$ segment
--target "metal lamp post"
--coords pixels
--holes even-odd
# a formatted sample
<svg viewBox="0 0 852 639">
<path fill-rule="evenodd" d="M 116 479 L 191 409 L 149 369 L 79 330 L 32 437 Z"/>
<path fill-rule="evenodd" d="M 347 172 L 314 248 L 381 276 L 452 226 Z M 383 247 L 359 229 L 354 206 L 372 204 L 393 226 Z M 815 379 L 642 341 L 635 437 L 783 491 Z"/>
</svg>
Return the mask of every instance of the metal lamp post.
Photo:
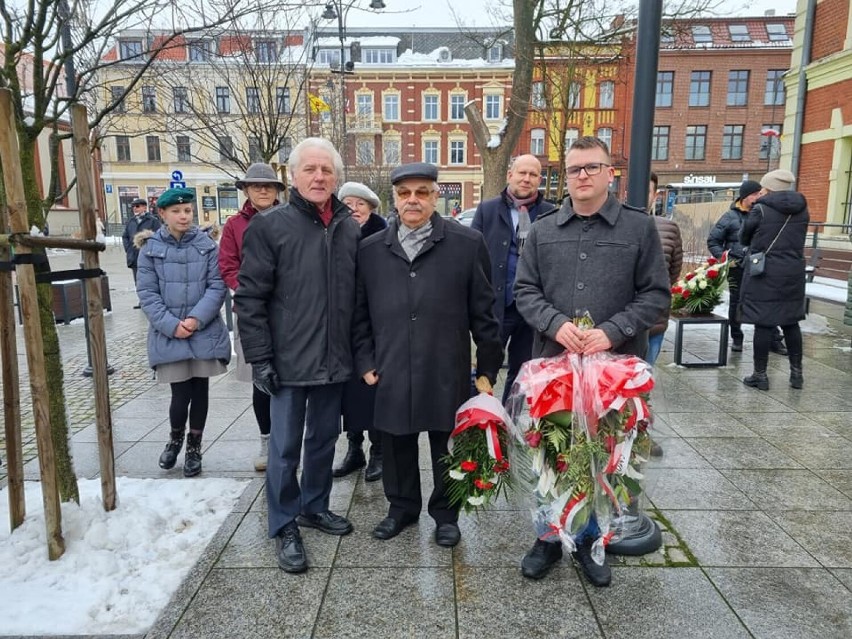
<svg viewBox="0 0 852 639">
<path fill-rule="evenodd" d="M 341 138 L 342 154 L 344 161 L 344 181 L 346 178 L 347 154 L 346 91 L 345 74 L 354 72 L 354 65 L 353 61 L 345 62 L 346 16 L 355 3 L 341 0 L 334 0 L 326 3 L 324 11 L 321 18 L 325 20 L 337 20 L 340 45 L 339 54 L 340 91 L 341 107 Z M 380 10 L 386 7 L 384 0 L 371 0 L 370 10 Z"/>
</svg>

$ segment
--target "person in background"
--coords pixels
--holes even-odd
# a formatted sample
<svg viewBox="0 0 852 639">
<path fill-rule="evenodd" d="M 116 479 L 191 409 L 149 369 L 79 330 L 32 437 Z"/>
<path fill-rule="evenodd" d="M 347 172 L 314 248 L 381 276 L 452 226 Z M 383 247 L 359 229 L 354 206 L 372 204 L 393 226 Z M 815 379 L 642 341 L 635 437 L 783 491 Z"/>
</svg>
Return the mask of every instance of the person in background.
<svg viewBox="0 0 852 639">
<path fill-rule="evenodd" d="M 193 191 L 186 189 L 168 189 L 158 199 L 157 204 L 164 223 L 157 231 L 146 229 L 135 235 L 134 242 L 139 251 L 137 288 L 142 309 L 150 321 L 147 345 L 149 365 L 156 370 L 157 381 L 171 385 L 171 401 L 169 409 L 170 439 L 159 459 L 160 469 L 172 469 L 183 446 L 187 420 L 189 424 L 183 473 L 185 477 L 195 476 L 202 471 L 201 443 L 208 411 L 209 378 L 226 372 L 231 355 L 231 347 L 227 328 L 220 314 L 225 295 L 225 285 L 219 272 L 217 243 L 206 230 L 193 225 Z"/>
<path fill-rule="evenodd" d="M 271 166 L 263 163 L 256 163 L 249 166 L 244 177 L 236 182 L 236 188 L 241 189 L 246 197 L 244 204 L 238 213 L 228 219 L 223 228 L 219 251 L 219 265 L 222 278 L 233 295 L 238 285 L 238 276 L 242 258 L 242 247 L 244 234 L 250 223 L 257 213 L 268 209 L 279 204 L 278 195 L 286 188 Z M 260 431 L 260 447 L 258 455 L 253 461 L 253 466 L 256 471 L 265 471 L 267 467 L 269 437 L 271 424 L 270 411 L 270 396 L 253 385 L 252 400 L 253 411 Z M 233 319 L 234 348 L 237 359 L 235 374 L 238 381 L 252 383 L 251 366 L 245 361 L 239 335 L 239 321 L 235 312 Z"/>
<path fill-rule="evenodd" d="M 348 207 L 334 196 L 344 166 L 341 156 L 327 139 L 308 137 L 295 146 L 289 157 L 291 185 L 288 202 L 257 215 L 244 234 L 242 265 L 234 298 L 245 359 L 252 364 L 254 384 L 271 396 L 271 432 L 266 480 L 269 537 L 275 539 L 278 566 L 287 573 L 301 573 L 309 567 L 299 527 L 313 527 L 329 535 L 344 536 L 353 530 L 350 520 L 329 510 L 335 444 L 339 433 L 343 387 L 352 375 L 352 318 L 355 301 L 356 263 L 360 230 Z"/>
<path fill-rule="evenodd" d="M 741 352 L 743 348 L 743 332 L 741 326 L 739 303 L 743 276 L 743 266 L 744 248 L 739 240 L 740 231 L 754 203 L 760 197 L 761 185 L 753 180 L 745 180 L 740 186 L 738 198 L 732 203 L 729 209 L 719 219 L 711 230 L 707 240 L 707 246 L 712 256 L 720 260 L 725 251 L 729 251 L 729 259 L 733 260 L 729 265 L 727 278 L 729 297 L 728 317 L 732 352 Z M 781 355 L 787 354 L 780 331 L 776 329 L 773 333 L 773 337 L 771 349 Z"/>
<path fill-rule="evenodd" d="M 344 477 L 358 470 L 366 465 L 365 481 L 372 482 L 381 479 L 383 465 L 381 435 L 373 426 L 375 397 L 375 387 L 367 385 L 359 376 L 353 376 L 344 387 L 342 403 L 343 427 L 346 434 L 348 445 L 346 454 L 341 464 L 332 471 L 333 477 Z M 347 182 L 338 190 L 338 198 L 351 209 L 353 218 L 358 222 L 361 230 L 361 241 L 387 228 L 387 222 L 377 213 L 380 203 L 378 196 L 367 186 L 358 182 Z M 362 448 L 366 430 L 371 445 L 368 464 Z"/>
<path fill-rule="evenodd" d="M 750 254 L 765 252 L 765 270 L 760 276 L 752 276 L 747 267 L 743 277 L 740 302 L 742 322 L 755 325 L 753 348 L 754 372 L 742 380 L 745 385 L 763 390 L 770 389 L 767 371 L 768 357 L 776 325 L 780 325 L 786 340 L 790 370 L 789 384 L 793 389 L 803 388 L 803 359 L 802 335 L 798 322 L 805 318 L 805 265 L 804 248 L 809 222 L 809 214 L 805 197 L 794 190 L 795 176 L 789 171 L 780 169 L 768 173 L 762 178 L 760 195 L 744 223 L 740 235 L 740 242 Z"/>
<path fill-rule="evenodd" d="M 507 172 L 507 186 L 498 197 L 481 202 L 477 208 L 471 227 L 483 234 L 490 256 L 492 281 L 495 294 L 494 313 L 501 325 L 501 338 L 504 349 L 508 345 L 508 370 L 501 400 L 505 405 L 521 366 L 530 359 L 533 339 L 533 330 L 520 315 L 516 305 L 513 291 L 518 260 L 531 224 L 539 215 L 557 210 L 556 206 L 544 200 L 538 189 L 541 176 L 541 164 L 534 155 L 522 155 L 513 159 Z"/>
<path fill-rule="evenodd" d="M 137 266 L 139 250 L 134 243 L 135 236 L 142 231 L 157 231 L 161 225 L 160 220 L 148 211 L 147 201 L 139 197 L 130 202 L 133 215 L 127 222 L 122 236 L 122 240 L 126 256 L 126 265 L 131 269 L 135 286 L 137 281 Z M 133 308 L 137 309 L 141 306 L 137 303 Z"/>
</svg>

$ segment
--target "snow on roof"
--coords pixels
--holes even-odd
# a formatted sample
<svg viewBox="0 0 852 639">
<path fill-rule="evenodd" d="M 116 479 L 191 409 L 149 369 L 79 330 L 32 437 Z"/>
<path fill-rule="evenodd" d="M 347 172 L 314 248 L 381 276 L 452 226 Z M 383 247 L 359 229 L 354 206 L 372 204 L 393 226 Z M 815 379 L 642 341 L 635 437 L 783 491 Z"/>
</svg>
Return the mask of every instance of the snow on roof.
<svg viewBox="0 0 852 639">
<path fill-rule="evenodd" d="M 465 68 L 482 67 L 512 69 L 515 65 L 513 59 L 505 59 L 498 62 L 489 62 L 482 58 L 468 59 L 459 59 L 454 57 L 448 61 L 440 61 L 440 53 L 446 47 L 440 47 L 429 53 L 415 53 L 408 49 L 399 56 L 394 66 L 409 66 L 413 67 L 434 66 Z"/>
<path fill-rule="evenodd" d="M 400 38 L 388 36 L 381 37 L 377 36 L 371 36 L 369 37 L 352 37 L 344 38 L 344 45 L 348 47 L 354 42 L 358 42 L 362 48 L 367 47 L 371 48 L 375 47 L 396 48 L 400 42 Z M 317 45 L 321 48 L 331 48 L 340 46 L 340 39 L 337 37 L 321 37 L 316 39 Z"/>
</svg>

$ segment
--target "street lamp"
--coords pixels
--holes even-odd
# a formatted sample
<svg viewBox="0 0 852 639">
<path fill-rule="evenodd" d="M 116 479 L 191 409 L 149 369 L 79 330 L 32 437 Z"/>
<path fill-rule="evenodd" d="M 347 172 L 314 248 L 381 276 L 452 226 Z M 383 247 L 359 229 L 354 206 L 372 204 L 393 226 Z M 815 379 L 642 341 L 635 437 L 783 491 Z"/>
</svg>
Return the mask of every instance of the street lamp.
<svg viewBox="0 0 852 639">
<path fill-rule="evenodd" d="M 339 63 L 341 103 L 341 128 L 342 136 L 341 141 L 344 164 L 344 179 L 346 179 L 347 147 L 346 108 L 346 95 L 345 74 L 354 72 L 354 61 L 345 62 L 346 17 L 349 11 L 354 5 L 354 1 L 346 2 L 342 0 L 333 0 L 326 3 L 324 11 L 320 18 L 327 20 L 337 20 L 338 26 L 338 35 L 340 43 L 339 56 Z M 375 11 L 384 9 L 386 6 L 383 0 L 371 0 L 370 9 Z"/>
</svg>

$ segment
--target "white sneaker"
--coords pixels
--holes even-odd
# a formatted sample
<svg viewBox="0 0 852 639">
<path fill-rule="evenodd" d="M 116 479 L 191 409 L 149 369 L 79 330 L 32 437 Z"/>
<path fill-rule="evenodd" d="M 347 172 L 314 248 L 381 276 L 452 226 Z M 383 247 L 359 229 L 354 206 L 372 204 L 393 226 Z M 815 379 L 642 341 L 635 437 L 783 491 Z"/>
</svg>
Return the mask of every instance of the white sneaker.
<svg viewBox="0 0 852 639">
<path fill-rule="evenodd" d="M 270 435 L 260 435 L 260 450 L 257 457 L 254 460 L 254 470 L 260 472 L 265 471 L 267 467 L 268 455 L 268 444 Z"/>
</svg>

